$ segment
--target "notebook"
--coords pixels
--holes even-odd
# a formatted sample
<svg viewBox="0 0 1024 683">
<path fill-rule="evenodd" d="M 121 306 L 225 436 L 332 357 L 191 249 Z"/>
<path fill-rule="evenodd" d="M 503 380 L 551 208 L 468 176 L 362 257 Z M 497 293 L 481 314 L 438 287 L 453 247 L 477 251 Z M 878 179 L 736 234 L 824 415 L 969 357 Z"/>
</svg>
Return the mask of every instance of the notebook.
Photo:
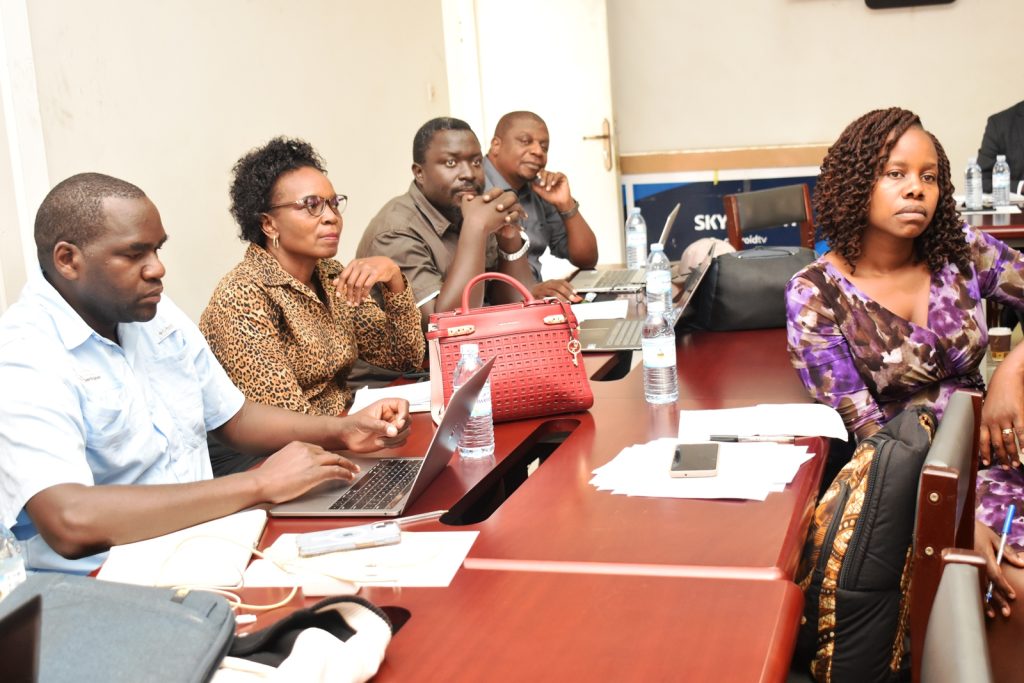
<svg viewBox="0 0 1024 683">
<path fill-rule="evenodd" d="M 492 357 L 476 374 L 454 392 L 424 457 L 420 458 L 389 458 L 379 459 L 353 458 L 363 469 L 353 482 L 328 482 L 292 501 L 274 506 L 270 510 L 271 516 L 362 517 L 391 517 L 401 515 L 405 510 L 445 468 L 455 451 L 478 395 L 487 379 L 496 357 Z"/>
<path fill-rule="evenodd" d="M 580 343 L 584 352 L 602 352 L 640 349 L 644 318 L 627 318 L 618 320 L 598 319 L 585 320 L 580 326 Z M 673 325 L 677 322 L 692 299 L 712 262 L 714 253 L 714 244 L 704 259 L 688 274 L 680 290 L 678 297 L 673 301 L 672 319 Z"/>
<path fill-rule="evenodd" d="M 267 514 L 263 509 L 250 509 L 154 538 L 112 547 L 97 575 L 100 580 L 149 586 L 167 586 L 190 585 L 230 587 L 237 585 L 266 526 Z"/>
<path fill-rule="evenodd" d="M 637 291 L 643 288 L 645 284 L 645 268 L 632 269 L 587 270 L 578 272 L 571 280 L 572 287 L 578 292 L 628 292 Z M 667 218 L 662 232 L 659 241 L 663 248 L 667 241 L 668 237 L 682 205 L 677 203 Z"/>
</svg>

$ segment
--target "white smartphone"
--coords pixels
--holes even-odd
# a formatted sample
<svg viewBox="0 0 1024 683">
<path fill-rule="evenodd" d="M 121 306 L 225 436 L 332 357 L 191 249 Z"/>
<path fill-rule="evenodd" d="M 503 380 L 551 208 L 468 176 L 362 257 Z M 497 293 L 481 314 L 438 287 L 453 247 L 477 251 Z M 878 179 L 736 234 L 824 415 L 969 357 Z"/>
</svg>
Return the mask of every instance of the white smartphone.
<svg viewBox="0 0 1024 683">
<path fill-rule="evenodd" d="M 296 539 L 298 554 L 302 557 L 309 557 L 334 552 L 397 544 L 401 541 L 401 530 L 395 521 L 385 521 L 355 526 L 301 534 Z"/>
<path fill-rule="evenodd" d="M 670 471 L 671 477 L 712 477 L 717 475 L 717 465 L 719 444 L 714 442 L 704 443 L 677 444 L 673 458 Z"/>
</svg>

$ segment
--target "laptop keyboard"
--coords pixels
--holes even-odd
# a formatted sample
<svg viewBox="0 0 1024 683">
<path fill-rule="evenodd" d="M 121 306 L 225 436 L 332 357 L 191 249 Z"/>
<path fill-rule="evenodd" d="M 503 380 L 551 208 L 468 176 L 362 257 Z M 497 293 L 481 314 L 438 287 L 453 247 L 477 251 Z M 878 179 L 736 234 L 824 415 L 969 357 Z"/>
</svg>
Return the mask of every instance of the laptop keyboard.
<svg viewBox="0 0 1024 683">
<path fill-rule="evenodd" d="M 638 318 L 621 320 L 615 324 L 608 336 L 607 343 L 609 347 L 636 347 L 641 336 L 644 320 Z"/>
<path fill-rule="evenodd" d="M 596 281 L 595 286 L 604 288 L 622 286 L 632 284 L 641 280 L 637 280 L 638 274 L 642 272 L 638 270 L 612 270 L 603 272 Z"/>
<path fill-rule="evenodd" d="M 392 502 L 410 488 L 418 473 L 423 461 L 419 458 L 381 459 L 355 484 L 350 488 L 330 506 L 331 510 L 385 509 L 391 506 Z"/>
</svg>

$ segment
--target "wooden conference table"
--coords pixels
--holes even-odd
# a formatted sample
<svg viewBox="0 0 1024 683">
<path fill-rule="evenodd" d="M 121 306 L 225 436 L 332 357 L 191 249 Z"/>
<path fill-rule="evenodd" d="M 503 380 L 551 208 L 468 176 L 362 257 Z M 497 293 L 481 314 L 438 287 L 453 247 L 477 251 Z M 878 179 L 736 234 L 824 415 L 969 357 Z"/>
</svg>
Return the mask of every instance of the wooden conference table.
<svg viewBox="0 0 1024 683">
<path fill-rule="evenodd" d="M 463 527 L 431 522 L 414 530 L 472 529 L 480 533 L 463 567 L 448 588 L 364 588 L 361 594 L 379 605 L 406 609 L 411 615 L 393 639 L 377 680 L 554 680 L 599 676 L 601 680 L 785 680 L 803 598 L 792 582 L 823 470 L 825 441 L 808 439 L 817 456 L 803 465 L 791 485 L 762 501 L 718 501 L 625 497 L 597 491 L 588 483 L 593 469 L 611 460 L 623 447 L 678 433 L 679 409 L 733 407 L 766 402 L 805 402 L 809 400 L 787 358 L 783 329 L 729 333 L 690 333 L 678 338 L 680 399 L 676 405 L 650 406 L 644 401 L 639 366 L 620 380 L 592 382 L 596 403 L 589 412 L 496 425 L 495 465 L 454 461 L 410 508 L 408 515 L 444 508 Z M 261 544 L 265 548 L 281 534 L 329 528 L 366 520 L 272 518 Z M 516 471 L 555 435 L 554 449 L 510 496 L 495 507 L 486 505 L 508 484 L 502 473 Z M 427 414 L 417 414 L 412 435 L 402 454 L 424 452 L 433 430 Z M 587 369 L 598 376 L 615 358 L 607 355 L 587 357 Z M 277 609 L 246 630 L 263 627 L 286 612 Z"/>
</svg>

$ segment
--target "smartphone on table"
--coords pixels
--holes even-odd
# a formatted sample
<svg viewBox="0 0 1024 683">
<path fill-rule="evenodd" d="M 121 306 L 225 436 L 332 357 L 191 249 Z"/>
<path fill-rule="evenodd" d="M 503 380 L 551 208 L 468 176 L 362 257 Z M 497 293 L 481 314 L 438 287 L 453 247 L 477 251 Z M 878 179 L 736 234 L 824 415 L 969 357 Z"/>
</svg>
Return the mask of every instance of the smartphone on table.
<svg viewBox="0 0 1024 683">
<path fill-rule="evenodd" d="M 717 475 L 718 452 L 719 444 L 715 442 L 707 443 L 689 443 L 677 444 L 672 461 L 670 471 L 671 477 L 712 477 Z"/>
</svg>

